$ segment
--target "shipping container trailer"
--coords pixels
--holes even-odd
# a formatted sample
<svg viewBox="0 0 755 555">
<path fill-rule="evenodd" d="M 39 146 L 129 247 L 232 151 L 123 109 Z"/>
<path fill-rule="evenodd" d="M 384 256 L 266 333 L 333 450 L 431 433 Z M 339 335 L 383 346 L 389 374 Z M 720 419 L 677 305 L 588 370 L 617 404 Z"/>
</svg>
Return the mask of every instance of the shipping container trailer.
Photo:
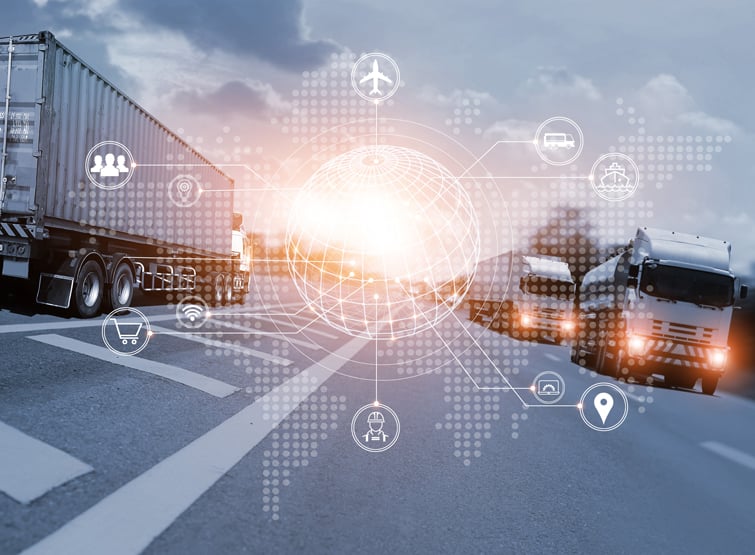
<svg viewBox="0 0 755 555">
<path fill-rule="evenodd" d="M 249 289 L 251 247 L 238 215 L 233 214 L 233 180 L 55 39 L 49 31 L 35 34 L 0 38 L 0 77 L 5 94 L 0 98 L 2 154 L 0 161 L 0 274 L 4 288 L 28 286 L 32 302 L 75 310 L 82 318 L 131 304 L 135 288 L 150 292 L 197 292 L 217 304 L 242 300 Z"/>
</svg>

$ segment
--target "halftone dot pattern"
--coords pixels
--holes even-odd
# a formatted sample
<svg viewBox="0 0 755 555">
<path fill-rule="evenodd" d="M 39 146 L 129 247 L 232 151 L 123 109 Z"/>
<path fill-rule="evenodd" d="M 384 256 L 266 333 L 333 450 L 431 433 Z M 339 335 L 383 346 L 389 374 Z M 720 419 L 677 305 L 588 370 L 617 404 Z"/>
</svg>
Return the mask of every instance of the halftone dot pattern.
<svg viewBox="0 0 755 555">
<path fill-rule="evenodd" d="M 624 99 L 620 97 L 616 99 L 616 115 L 621 118 L 633 129 L 633 133 L 618 136 L 618 146 L 611 146 L 607 151 L 627 154 L 636 162 L 642 175 L 640 187 L 645 183 L 661 189 L 668 185 L 678 172 L 710 172 L 713 168 L 712 162 L 715 155 L 722 152 L 725 144 L 731 143 L 732 138 L 728 135 L 713 134 L 699 135 L 654 135 L 647 132 L 645 117 L 638 113 L 635 107 L 626 105 Z"/>
<path fill-rule="evenodd" d="M 444 120 L 444 124 L 454 136 L 462 135 L 462 131 L 471 129 L 475 135 L 482 135 L 484 130 L 481 121 L 482 114 L 481 99 L 470 94 L 461 94 L 453 96 L 452 103 L 451 114 Z"/>
<path fill-rule="evenodd" d="M 316 136 L 337 125 L 350 124 L 357 121 L 375 117 L 375 105 L 357 96 L 352 88 L 350 80 L 352 68 L 357 59 L 356 54 L 349 52 L 332 54 L 327 66 L 319 70 L 303 71 L 302 76 L 301 87 L 292 91 L 292 110 L 289 116 L 272 118 L 271 122 L 279 128 L 281 133 L 289 135 L 294 144 L 310 143 L 313 147 L 319 143 Z M 391 106 L 393 102 L 392 98 L 381 105 Z M 369 124 L 363 123 L 364 132 L 369 130 Z"/>
<path fill-rule="evenodd" d="M 270 398 L 264 407 L 267 418 L 277 418 L 298 406 L 270 435 L 268 448 L 264 450 L 262 477 L 262 505 L 263 511 L 270 514 L 272 520 L 278 520 L 280 516 L 280 498 L 282 488 L 290 485 L 293 469 L 307 466 L 312 458 L 317 457 L 319 447 L 329 434 L 338 429 L 338 422 L 347 408 L 345 396 L 329 395 L 326 386 L 322 386 L 299 404 L 305 384 L 297 382 L 295 377 L 289 387 L 284 386 L 280 392 Z"/>
</svg>

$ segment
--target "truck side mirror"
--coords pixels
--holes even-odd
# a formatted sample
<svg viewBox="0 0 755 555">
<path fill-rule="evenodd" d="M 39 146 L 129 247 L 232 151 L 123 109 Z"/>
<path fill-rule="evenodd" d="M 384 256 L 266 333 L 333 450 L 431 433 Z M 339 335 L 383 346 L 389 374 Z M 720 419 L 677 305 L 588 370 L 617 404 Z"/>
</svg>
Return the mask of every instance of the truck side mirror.
<svg viewBox="0 0 755 555">
<path fill-rule="evenodd" d="M 520 278 L 519 283 L 519 287 L 522 292 L 526 292 L 526 279 L 524 276 Z"/>
<path fill-rule="evenodd" d="M 747 297 L 749 289 L 747 285 L 741 285 L 740 287 L 740 291 L 739 295 L 740 299 L 744 299 Z"/>
<path fill-rule="evenodd" d="M 639 265 L 635 264 L 631 264 L 628 270 L 627 287 L 632 288 L 636 288 L 638 284 L 639 269 Z"/>
</svg>

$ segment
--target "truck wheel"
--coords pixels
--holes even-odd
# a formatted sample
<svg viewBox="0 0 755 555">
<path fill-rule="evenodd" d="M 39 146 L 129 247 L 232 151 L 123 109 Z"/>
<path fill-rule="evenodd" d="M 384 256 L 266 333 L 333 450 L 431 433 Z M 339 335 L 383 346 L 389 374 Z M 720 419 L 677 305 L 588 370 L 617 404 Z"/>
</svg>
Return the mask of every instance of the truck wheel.
<svg viewBox="0 0 755 555">
<path fill-rule="evenodd" d="M 213 279 L 212 294 L 212 302 L 213 306 L 219 306 L 223 303 L 224 295 L 224 276 L 221 274 L 216 274 Z"/>
<path fill-rule="evenodd" d="M 73 300 L 74 308 L 80 317 L 85 318 L 89 318 L 99 315 L 104 296 L 104 275 L 101 266 L 94 260 L 89 260 L 83 264 L 79 270 L 76 281 L 73 294 Z"/>
<path fill-rule="evenodd" d="M 117 266 L 112 279 L 112 283 L 109 289 L 108 296 L 108 305 L 111 310 L 130 306 L 134 295 L 134 277 L 133 272 L 128 264 L 122 262 Z"/>
<path fill-rule="evenodd" d="M 702 377 L 702 392 L 707 395 L 713 395 L 716 391 L 719 379 L 719 376 L 714 374 L 707 374 Z"/>
<path fill-rule="evenodd" d="M 233 295 L 234 297 L 233 288 L 233 284 L 231 276 L 225 276 L 224 280 L 223 291 L 223 299 L 222 304 L 226 306 L 230 306 L 233 302 Z"/>
</svg>

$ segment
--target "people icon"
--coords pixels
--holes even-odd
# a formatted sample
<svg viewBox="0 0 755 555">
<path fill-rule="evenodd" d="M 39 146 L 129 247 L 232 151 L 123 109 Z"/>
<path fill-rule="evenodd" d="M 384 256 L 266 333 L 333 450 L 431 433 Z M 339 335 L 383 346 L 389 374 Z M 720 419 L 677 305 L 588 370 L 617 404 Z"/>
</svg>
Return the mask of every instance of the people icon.
<svg viewBox="0 0 755 555">
<path fill-rule="evenodd" d="M 100 173 L 101 177 L 115 177 L 119 176 L 119 171 L 114 165 L 115 159 L 115 155 L 111 153 L 107 153 L 105 156 L 105 165 L 102 169 Z"/>
<path fill-rule="evenodd" d="M 102 163 L 104 158 L 100 155 L 95 155 L 94 158 L 94 166 L 90 169 L 91 173 L 100 173 L 103 168 Z"/>
<path fill-rule="evenodd" d="M 389 437 L 382 429 L 385 422 L 385 419 L 382 413 L 378 411 L 372 411 L 369 415 L 367 421 L 369 426 L 369 430 L 362 437 L 367 444 L 374 442 L 385 443 Z"/>
<path fill-rule="evenodd" d="M 117 170 L 121 173 L 128 173 L 129 171 L 125 164 L 126 158 L 124 155 L 118 155 L 116 161 L 117 159 Z"/>
<path fill-rule="evenodd" d="M 103 167 L 103 156 L 98 154 L 93 157 L 94 165 L 90 170 L 91 173 L 99 173 L 101 177 L 117 177 L 122 173 L 127 173 L 130 171 L 126 164 L 126 158 L 123 154 L 116 156 L 111 153 L 107 153 L 104 158 L 105 164 Z"/>
</svg>

